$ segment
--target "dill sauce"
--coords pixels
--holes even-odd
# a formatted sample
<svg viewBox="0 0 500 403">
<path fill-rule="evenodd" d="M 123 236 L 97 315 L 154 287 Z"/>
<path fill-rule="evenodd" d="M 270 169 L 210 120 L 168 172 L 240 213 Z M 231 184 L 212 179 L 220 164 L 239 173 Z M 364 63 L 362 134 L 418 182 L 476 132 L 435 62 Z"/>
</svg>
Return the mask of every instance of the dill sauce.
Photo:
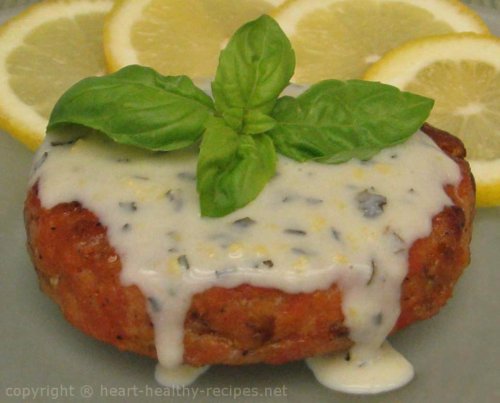
<svg viewBox="0 0 500 403">
<path fill-rule="evenodd" d="M 283 157 L 279 158 L 276 175 L 253 203 L 222 218 L 201 218 L 196 187 L 196 152 L 192 150 L 164 153 L 154 153 L 116 144 L 98 134 L 52 133 L 38 152 L 30 184 L 39 183 L 39 196 L 43 207 L 50 208 L 60 203 L 77 201 L 96 214 L 107 230 L 108 239 L 120 257 L 122 266 L 121 279 L 123 285 L 138 285 L 148 301 L 148 310 L 154 324 L 159 363 L 156 373 L 158 381 L 166 385 L 181 385 L 190 383 L 206 368 L 194 369 L 183 365 L 183 323 L 193 295 L 214 286 L 233 287 L 246 283 L 255 286 L 276 288 L 289 293 L 308 292 L 328 288 L 336 281 L 342 292 L 345 323 L 355 344 L 347 362 L 345 354 L 306 360 L 320 382 L 337 390 L 355 393 L 374 393 L 400 387 L 413 377 L 413 369 L 407 361 L 383 342 L 399 317 L 401 283 L 407 273 L 409 249 L 415 240 L 430 234 L 433 216 L 452 203 L 442 188 L 447 184 L 457 185 L 461 175 L 455 163 L 422 132 L 417 132 L 404 144 L 383 150 L 367 162 L 354 160 L 338 165 L 299 163 Z"/>
</svg>

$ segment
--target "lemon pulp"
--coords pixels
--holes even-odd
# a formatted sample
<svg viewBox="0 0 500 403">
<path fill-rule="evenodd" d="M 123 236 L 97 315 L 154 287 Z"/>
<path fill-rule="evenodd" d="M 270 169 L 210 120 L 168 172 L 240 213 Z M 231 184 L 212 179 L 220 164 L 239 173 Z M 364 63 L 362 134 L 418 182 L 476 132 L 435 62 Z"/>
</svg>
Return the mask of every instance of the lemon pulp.
<svg viewBox="0 0 500 403">
<path fill-rule="evenodd" d="M 90 13 L 85 15 L 78 15 L 71 19 L 66 18 L 42 24 L 25 37 L 22 45 L 17 48 L 7 57 L 6 64 L 9 76 L 9 84 L 16 95 L 25 103 L 30 106 L 43 117 L 48 118 L 53 107 L 59 97 L 73 84 L 79 80 L 88 76 L 105 74 L 105 66 L 101 38 L 104 14 L 100 13 Z"/>
<path fill-rule="evenodd" d="M 161 73 L 167 75 L 187 75 L 193 78 L 206 78 L 214 76 L 220 52 L 226 41 L 241 25 L 269 11 L 284 0 L 249 0 L 245 1 L 211 0 L 151 0 L 142 2 L 143 6 L 130 6 L 134 1 L 123 1 L 113 12 L 108 21 L 105 38 L 106 55 L 110 69 L 114 70 L 134 62 L 154 68 Z M 129 44 L 123 45 L 121 38 L 124 34 L 129 36 Z M 122 20 L 131 25 L 126 28 L 122 27 Z"/>
<path fill-rule="evenodd" d="M 415 38 L 461 31 L 488 32 L 487 28 L 477 15 L 458 2 L 447 0 L 421 1 L 366 0 L 360 1 L 332 0 L 295 0 L 285 4 L 276 14 L 276 18 L 290 39 L 297 56 L 297 66 L 293 81 L 299 83 L 310 83 L 329 78 L 342 79 L 360 78 L 369 66 L 380 59 L 387 51 Z"/>
<path fill-rule="evenodd" d="M 429 123 L 456 135 L 464 141 L 470 159 L 480 159 L 489 160 L 499 158 L 500 154 L 500 72 L 490 64 L 483 62 L 471 60 L 463 60 L 461 61 L 443 61 L 437 62 L 423 68 L 411 82 L 406 86 L 405 90 L 425 95 L 435 100 L 435 106 L 429 119 Z"/>
</svg>

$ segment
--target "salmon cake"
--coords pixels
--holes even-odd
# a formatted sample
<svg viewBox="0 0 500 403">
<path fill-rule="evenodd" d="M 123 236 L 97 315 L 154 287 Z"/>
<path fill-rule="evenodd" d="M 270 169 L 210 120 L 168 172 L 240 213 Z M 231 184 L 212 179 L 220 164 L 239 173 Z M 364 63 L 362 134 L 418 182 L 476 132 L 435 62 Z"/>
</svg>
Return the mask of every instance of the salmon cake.
<svg viewBox="0 0 500 403">
<path fill-rule="evenodd" d="M 184 153 L 168 158 L 168 168 L 156 169 L 160 158 L 122 146 L 110 147 L 104 139 L 90 136 L 51 137 L 39 152 L 25 206 L 28 247 L 42 290 L 58 304 L 69 323 L 91 336 L 122 349 L 157 358 L 162 362 L 175 361 L 197 367 L 214 364 L 237 365 L 259 363 L 279 364 L 330 353 L 347 351 L 355 345 L 379 344 L 391 333 L 436 314 L 451 296 L 455 284 L 469 261 L 469 247 L 474 209 L 474 183 L 461 141 L 449 134 L 425 124 L 414 140 L 385 150 L 368 162 L 354 161 L 336 166 L 291 163 L 291 174 L 285 162 L 259 200 L 223 219 L 202 219 L 196 209 L 193 157 Z M 153 165 L 154 174 L 147 170 L 147 165 Z M 75 162 L 68 167 L 68 158 Z"/>
</svg>

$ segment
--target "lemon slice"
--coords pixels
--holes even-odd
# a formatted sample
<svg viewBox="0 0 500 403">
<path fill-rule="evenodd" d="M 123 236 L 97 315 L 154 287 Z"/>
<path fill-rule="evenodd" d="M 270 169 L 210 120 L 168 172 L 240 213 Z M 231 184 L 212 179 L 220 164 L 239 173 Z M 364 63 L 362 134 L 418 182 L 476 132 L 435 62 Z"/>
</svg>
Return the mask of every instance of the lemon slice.
<svg viewBox="0 0 500 403">
<path fill-rule="evenodd" d="M 104 44 L 106 59 L 109 70 L 113 71 L 130 64 L 147 65 L 166 75 L 187 75 L 193 78 L 207 78 L 214 76 L 220 50 L 229 36 L 244 23 L 270 11 L 284 2 L 283 0 L 120 0 L 116 4 L 105 25 Z"/>
<path fill-rule="evenodd" d="M 466 147 L 468 157 L 477 185 L 477 202 L 479 206 L 500 205 L 500 39 L 492 36 L 469 34 L 451 34 L 442 36 L 414 40 L 390 52 L 366 72 L 365 79 L 385 82 L 406 90 L 427 96 L 435 100 L 435 105 L 428 121 L 434 126 L 446 130 L 462 139 Z"/>
<path fill-rule="evenodd" d="M 105 14 L 111 10 L 113 0 L 55 0 L 35 4 L 0 28 L 0 122 L 0 126 L 30 148 L 35 150 L 44 138 L 47 121 L 53 106 L 65 90 L 77 81 L 85 77 L 104 73 L 105 69 L 101 37 Z"/>
<path fill-rule="evenodd" d="M 274 16 L 290 39 L 297 55 L 297 66 L 293 81 L 299 83 L 309 83 L 329 78 L 344 79 L 360 78 L 367 68 L 389 50 L 411 39 L 431 35 L 467 31 L 481 33 L 488 33 L 488 29 L 479 16 L 457 0 L 294 0 L 284 5 Z"/>
</svg>

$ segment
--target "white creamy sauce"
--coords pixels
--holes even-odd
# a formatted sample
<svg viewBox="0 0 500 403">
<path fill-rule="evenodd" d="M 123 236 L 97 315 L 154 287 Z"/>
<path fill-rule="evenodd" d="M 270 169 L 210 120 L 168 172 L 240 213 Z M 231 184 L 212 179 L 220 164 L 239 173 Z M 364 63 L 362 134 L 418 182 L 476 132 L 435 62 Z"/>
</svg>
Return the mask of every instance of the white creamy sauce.
<svg viewBox="0 0 500 403">
<path fill-rule="evenodd" d="M 335 282 L 340 286 L 343 297 L 343 314 L 355 347 L 352 352 L 357 358 L 351 362 L 364 360 L 369 373 L 362 385 L 353 386 L 349 378 L 358 377 L 359 371 L 346 372 L 325 366 L 325 359 L 313 359 L 308 362 L 322 383 L 340 390 L 368 393 L 398 386 L 411 378 L 409 369 L 403 365 L 405 374 L 386 377 L 380 369 L 387 362 L 394 362 L 393 356 L 379 349 L 399 316 L 401 283 L 407 273 L 408 250 L 414 241 L 430 234 L 433 216 L 452 203 L 442 188 L 446 184 L 457 184 L 460 179 L 459 168 L 425 134 L 418 132 L 404 144 L 384 150 L 367 162 L 354 160 L 338 165 L 296 162 L 283 157 L 279 157 L 278 172 L 257 199 L 244 208 L 222 218 L 201 218 L 196 190 L 196 154 L 194 150 L 166 153 L 153 153 L 111 143 L 103 135 L 50 134 L 36 157 L 31 183 L 39 182 L 39 195 L 43 206 L 47 209 L 64 202 L 77 201 L 93 212 L 106 227 L 109 241 L 120 257 L 122 265 L 121 281 L 125 285 L 136 284 L 147 298 L 151 317 L 155 328 L 156 346 L 161 367 L 157 368 L 157 380 L 166 384 L 194 381 L 193 372 L 183 370 L 181 381 L 173 372 L 183 361 L 183 324 L 193 295 L 214 286 L 233 287 L 243 284 L 276 288 L 289 293 L 309 292 L 328 288 Z"/>
<path fill-rule="evenodd" d="M 174 367 L 166 367 L 161 365 L 157 365 L 155 371 L 155 377 L 158 382 L 164 386 L 169 387 L 178 387 L 187 386 L 194 382 L 196 379 L 209 369 L 209 366 L 198 367 L 194 367 L 187 365 L 182 364 Z"/>
<path fill-rule="evenodd" d="M 386 341 L 374 353 L 368 362 L 364 357 L 356 357 L 356 351 L 351 350 L 348 354 L 342 353 L 326 356 L 310 358 L 306 360 L 307 364 L 313 372 L 318 381 L 325 386 L 341 392 L 359 394 L 373 394 L 383 392 L 401 387 L 408 383 L 414 377 L 414 371 L 412 365 Z"/>
</svg>

